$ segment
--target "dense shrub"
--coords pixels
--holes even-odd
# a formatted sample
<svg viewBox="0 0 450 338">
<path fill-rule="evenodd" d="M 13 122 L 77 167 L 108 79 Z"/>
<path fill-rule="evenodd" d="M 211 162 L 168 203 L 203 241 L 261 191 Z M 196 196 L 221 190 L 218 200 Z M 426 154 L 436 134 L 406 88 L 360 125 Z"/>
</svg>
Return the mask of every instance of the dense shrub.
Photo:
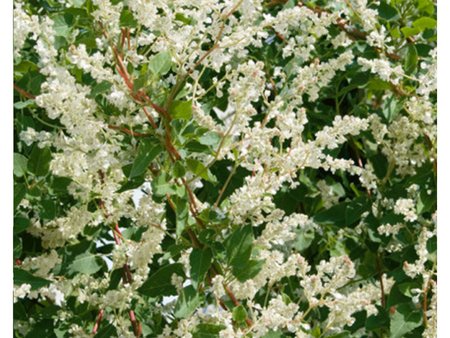
<svg viewBox="0 0 450 338">
<path fill-rule="evenodd" d="M 14 333 L 20 337 L 436 337 L 436 4 L 430 0 L 344 0 L 324 1 L 198 0 L 31 0 L 14 2 L 15 151 L 14 156 Z"/>
</svg>

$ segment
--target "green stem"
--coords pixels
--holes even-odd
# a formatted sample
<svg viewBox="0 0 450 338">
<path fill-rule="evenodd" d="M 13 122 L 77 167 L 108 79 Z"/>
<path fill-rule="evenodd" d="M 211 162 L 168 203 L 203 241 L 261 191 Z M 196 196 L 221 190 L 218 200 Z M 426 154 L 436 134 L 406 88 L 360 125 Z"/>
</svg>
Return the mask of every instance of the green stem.
<svg viewBox="0 0 450 338">
<path fill-rule="evenodd" d="M 225 183 L 224 184 L 217 199 L 214 204 L 214 207 L 218 208 L 221 199 L 226 189 L 230 182 L 232 177 L 235 173 L 237 168 L 237 165 L 235 165 L 230 172 Z"/>
</svg>

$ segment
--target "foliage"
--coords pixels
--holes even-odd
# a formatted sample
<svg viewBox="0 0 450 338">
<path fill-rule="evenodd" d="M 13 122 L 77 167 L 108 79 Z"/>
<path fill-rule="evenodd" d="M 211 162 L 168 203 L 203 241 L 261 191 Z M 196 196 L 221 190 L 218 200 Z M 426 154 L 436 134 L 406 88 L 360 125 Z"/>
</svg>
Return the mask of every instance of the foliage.
<svg viewBox="0 0 450 338">
<path fill-rule="evenodd" d="M 145 1 L 140 0 L 15 0 L 14 19 L 14 331 L 16 337 L 436 337 L 436 4 L 431 0 L 330 1 L 258 0 Z"/>
</svg>

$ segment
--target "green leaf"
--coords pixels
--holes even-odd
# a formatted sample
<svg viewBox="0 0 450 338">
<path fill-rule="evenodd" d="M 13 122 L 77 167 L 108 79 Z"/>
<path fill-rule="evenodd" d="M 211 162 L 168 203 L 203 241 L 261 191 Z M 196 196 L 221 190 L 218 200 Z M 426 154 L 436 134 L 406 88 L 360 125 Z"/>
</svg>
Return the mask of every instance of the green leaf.
<svg viewBox="0 0 450 338">
<path fill-rule="evenodd" d="M 24 305 L 23 302 L 17 302 L 13 304 L 13 319 L 16 320 L 28 320 L 29 317 L 26 310 Z"/>
<path fill-rule="evenodd" d="M 209 269 L 211 265 L 213 255 L 211 249 L 206 247 L 202 249 L 194 248 L 190 255 L 191 276 L 193 287 L 197 288 L 204 279 L 206 274 Z"/>
<path fill-rule="evenodd" d="M 14 235 L 13 238 L 13 255 L 14 259 L 20 258 L 22 251 L 22 239 L 16 235 Z"/>
<path fill-rule="evenodd" d="M 84 4 L 86 0 L 70 0 L 72 6 L 76 8 L 79 8 L 84 5 Z"/>
<path fill-rule="evenodd" d="M 24 231 L 28 228 L 30 224 L 30 220 L 28 218 L 21 216 L 16 216 L 18 217 L 14 217 L 14 235 L 16 235 Z"/>
<path fill-rule="evenodd" d="M 262 268 L 264 264 L 264 260 L 248 260 L 245 264 L 241 265 L 237 265 L 233 266 L 232 271 L 234 276 L 241 282 L 245 282 L 245 281 L 254 277 L 259 273 Z"/>
<path fill-rule="evenodd" d="M 418 29 L 421 31 L 425 30 L 426 29 L 435 29 L 437 25 L 437 21 L 433 18 L 429 17 L 421 17 L 413 22 L 413 27 Z"/>
<path fill-rule="evenodd" d="M 34 104 L 35 104 L 35 100 L 27 100 L 25 101 L 15 102 L 14 104 L 14 108 L 19 109 L 23 109 Z"/>
<path fill-rule="evenodd" d="M 315 215 L 314 219 L 317 223 L 349 226 L 353 224 L 359 220 L 362 214 L 370 208 L 370 204 L 365 197 L 359 197 L 349 202 L 343 202 L 338 204 Z"/>
<path fill-rule="evenodd" d="M 164 173 L 162 173 L 154 179 L 151 184 L 152 186 L 152 191 L 154 195 L 162 197 L 166 195 L 167 194 L 171 195 L 176 193 L 176 189 L 174 185 L 168 181 L 170 178 Z"/>
<path fill-rule="evenodd" d="M 186 226 L 188 220 L 189 214 L 189 206 L 188 201 L 187 201 L 185 192 L 184 191 L 184 196 L 172 196 L 172 199 L 175 205 L 176 209 L 176 232 L 177 236 L 180 236 L 184 230 Z M 184 187 L 181 188 L 184 189 Z"/>
<path fill-rule="evenodd" d="M 390 97 L 383 101 L 381 112 L 382 112 L 382 117 L 384 117 L 385 121 L 390 122 L 392 122 L 398 114 L 402 108 L 402 104 L 393 96 Z"/>
<path fill-rule="evenodd" d="M 384 1 L 380 1 L 380 6 L 379 4 L 378 12 L 381 18 L 388 20 L 392 20 L 396 18 L 398 16 L 398 12 L 395 8 L 388 4 L 383 0 Z"/>
<path fill-rule="evenodd" d="M 102 262 L 103 262 L 101 258 L 91 253 L 87 252 L 77 256 L 75 258 L 68 267 L 68 273 L 70 274 L 81 273 L 90 275 L 95 273 L 101 269 L 103 265 Z"/>
<path fill-rule="evenodd" d="M 237 267 L 245 265 L 250 258 L 251 255 L 254 237 L 252 227 L 251 225 L 246 225 L 235 230 L 225 241 L 225 246 L 227 254 L 228 263 L 232 266 L 236 266 Z"/>
<path fill-rule="evenodd" d="M 362 196 L 363 197 L 356 198 L 352 201 L 350 202 L 346 205 L 345 214 L 345 226 L 349 226 L 360 220 L 363 213 L 369 210 L 370 210 L 371 205 L 370 204 L 366 198 Z"/>
<path fill-rule="evenodd" d="M 111 324 L 108 324 L 108 325 L 101 327 L 101 328 L 94 337 L 97 338 L 107 338 L 114 337 L 118 334 L 117 333 L 115 326 Z"/>
<path fill-rule="evenodd" d="M 210 172 L 210 170 L 205 167 L 203 163 L 198 160 L 190 158 L 189 157 L 186 161 L 187 167 L 192 173 L 212 183 L 216 183 L 217 182 L 217 178 Z"/>
<path fill-rule="evenodd" d="M 233 274 L 239 281 L 244 282 L 244 281 L 252 278 L 258 274 L 263 265 L 263 261 L 251 260 L 250 259 L 252 251 L 254 238 L 251 224 L 246 226 L 241 227 L 234 231 L 225 241 L 225 247 L 227 254 L 228 264 L 231 265 Z"/>
<path fill-rule="evenodd" d="M 377 91 L 382 91 L 390 89 L 391 87 L 390 83 L 386 81 L 382 80 L 378 78 L 374 78 L 369 81 L 368 86 L 369 89 Z"/>
<path fill-rule="evenodd" d="M 134 28 L 138 26 L 138 22 L 137 21 L 134 17 L 130 10 L 125 8 L 125 9 L 122 10 L 120 18 L 120 25 L 123 27 Z"/>
<path fill-rule="evenodd" d="M 297 229 L 295 230 L 296 236 L 294 244 L 295 249 L 301 252 L 307 249 L 312 243 L 315 237 L 315 233 L 314 230 L 310 229 Z"/>
<path fill-rule="evenodd" d="M 204 145 L 211 146 L 215 146 L 219 145 L 221 138 L 221 137 L 218 133 L 210 131 L 204 134 L 198 139 L 199 143 Z"/>
<path fill-rule="evenodd" d="M 51 188 L 52 186 L 53 191 L 58 194 L 62 194 L 67 193 L 67 189 L 70 184 L 72 181 L 71 179 L 67 177 L 63 177 L 53 176 L 52 183 Z"/>
<path fill-rule="evenodd" d="M 208 324 L 204 323 L 206 324 L 199 324 L 196 329 L 196 330 L 193 335 L 193 338 L 218 338 L 219 336 L 219 332 L 225 328 L 225 326 L 221 325 Z"/>
<path fill-rule="evenodd" d="M 422 31 L 419 28 L 415 27 L 402 27 L 401 30 L 405 38 L 419 34 Z"/>
<path fill-rule="evenodd" d="M 14 167 L 13 171 L 14 175 L 18 177 L 22 177 L 27 171 L 27 165 L 28 159 L 24 156 L 23 155 L 18 153 L 14 153 Z"/>
<path fill-rule="evenodd" d="M 385 327 L 384 328 L 388 327 L 389 323 L 389 317 L 388 313 L 385 309 L 380 306 L 377 306 L 378 312 L 376 315 L 373 315 L 366 318 L 365 326 L 367 330 L 371 330 L 369 331 L 375 330 L 381 328 Z"/>
<path fill-rule="evenodd" d="M 402 304 L 410 302 L 410 298 L 409 298 L 402 293 L 399 287 L 399 283 L 397 281 L 392 288 L 387 299 L 387 300 L 386 304 L 388 308 L 398 305 L 398 304 Z"/>
<path fill-rule="evenodd" d="M 51 283 L 47 280 L 43 278 L 35 276 L 30 273 L 29 272 L 19 268 L 14 268 L 14 284 L 17 285 L 21 285 L 26 283 L 31 285 L 31 290 L 35 290 L 48 285 Z"/>
<path fill-rule="evenodd" d="M 108 81 L 104 80 L 93 87 L 91 91 L 90 96 L 91 98 L 95 98 L 95 97 L 108 91 L 109 91 L 113 84 Z"/>
<path fill-rule="evenodd" d="M 177 263 L 164 266 L 158 270 L 148 278 L 146 282 L 137 290 L 144 295 L 152 297 L 173 295 L 176 294 L 176 289 L 174 285 L 172 285 L 171 280 L 173 274 L 184 277 L 184 273 L 182 264 Z"/>
<path fill-rule="evenodd" d="M 149 69 L 156 75 L 165 75 L 170 69 L 172 65 L 171 56 L 169 52 L 165 51 L 161 52 L 160 52 L 151 58 L 149 62 Z"/>
<path fill-rule="evenodd" d="M 53 27 L 56 36 L 60 36 L 65 38 L 69 37 L 71 30 L 71 26 L 68 24 L 64 15 L 58 15 L 53 17 Z"/>
<path fill-rule="evenodd" d="M 44 219 L 51 220 L 55 218 L 57 214 L 57 206 L 56 202 L 48 198 L 44 198 L 41 203 L 42 207 L 40 212 L 40 216 Z"/>
<path fill-rule="evenodd" d="M 420 289 L 421 287 L 420 283 L 416 282 L 406 282 L 398 284 L 398 288 L 401 293 L 408 297 L 412 297 L 415 296 L 411 292 L 412 289 Z"/>
<path fill-rule="evenodd" d="M 407 52 L 404 64 L 404 69 L 407 74 L 410 74 L 416 70 L 418 59 L 418 55 L 417 50 L 414 44 L 409 44 L 407 50 Z"/>
<path fill-rule="evenodd" d="M 137 156 L 133 163 L 129 176 L 130 179 L 145 173 L 147 168 L 150 164 L 156 157 L 158 155 L 162 152 L 162 148 L 160 144 L 153 139 L 145 139 L 140 142 L 138 147 Z"/>
<path fill-rule="evenodd" d="M 26 193 L 27 189 L 25 185 L 21 183 L 19 183 L 14 185 L 14 211 L 20 203 L 24 197 Z"/>
<path fill-rule="evenodd" d="M 343 225 L 345 224 L 345 211 L 347 203 L 343 201 L 343 203 L 338 204 L 331 207 L 318 213 L 313 217 L 315 222 L 322 224 L 326 224 Z"/>
<path fill-rule="evenodd" d="M 238 306 L 233 308 L 232 312 L 232 316 L 233 320 L 239 323 L 240 323 L 244 322 L 247 318 L 247 312 L 245 308 L 241 305 Z"/>
<path fill-rule="evenodd" d="M 427 13 L 428 15 L 432 15 L 435 11 L 434 1 L 432 0 L 418 0 L 418 9 L 423 12 Z"/>
<path fill-rule="evenodd" d="M 192 101 L 174 101 L 172 105 L 170 111 L 170 115 L 175 119 L 180 119 L 189 120 L 192 116 Z"/>
<path fill-rule="evenodd" d="M 411 308 L 409 304 L 401 304 L 396 308 L 396 312 L 392 315 L 390 325 L 390 338 L 400 338 L 405 337 L 405 334 L 420 326 L 422 321 L 422 316 L 419 311 L 415 311 Z"/>
<path fill-rule="evenodd" d="M 130 190 L 138 188 L 143 185 L 144 181 L 145 183 L 145 179 L 143 176 L 139 176 L 127 181 L 120 187 L 120 189 L 116 191 L 119 193 Z"/>
<path fill-rule="evenodd" d="M 183 177 L 185 175 L 186 171 L 183 165 L 180 161 L 176 161 L 174 164 L 173 169 L 173 173 L 174 177 L 179 178 Z"/>
<path fill-rule="evenodd" d="M 56 338 L 56 336 L 54 332 L 54 323 L 52 319 L 45 319 L 38 321 L 32 326 L 30 331 L 28 331 L 25 337 L 26 338 L 46 337 L 47 338 Z M 51 307 L 50 310 L 51 312 Z"/>
<path fill-rule="evenodd" d="M 148 85 L 149 79 L 149 73 L 147 72 L 142 72 L 141 70 L 141 73 L 138 78 L 134 80 L 133 87 L 133 93 L 137 93 L 138 92 L 143 88 L 144 88 Z"/>
<path fill-rule="evenodd" d="M 210 153 L 210 149 L 208 146 L 204 145 L 199 142 L 195 140 L 192 140 L 185 144 L 185 149 L 190 152 L 205 153 Z"/>
<path fill-rule="evenodd" d="M 37 176 L 44 176 L 48 173 L 51 159 L 52 159 L 52 155 L 50 149 L 47 147 L 41 149 L 35 145 L 30 155 L 28 162 L 28 167 L 29 171 L 33 173 Z"/>
<path fill-rule="evenodd" d="M 201 302 L 199 293 L 194 288 L 191 284 L 183 289 L 179 297 L 175 306 L 174 313 L 175 318 L 185 318 L 190 316 L 194 312 Z"/>
<path fill-rule="evenodd" d="M 187 25 L 190 25 L 193 21 L 193 19 L 191 18 L 189 18 L 180 13 L 176 13 L 175 18 L 175 20 L 179 21 Z"/>
</svg>

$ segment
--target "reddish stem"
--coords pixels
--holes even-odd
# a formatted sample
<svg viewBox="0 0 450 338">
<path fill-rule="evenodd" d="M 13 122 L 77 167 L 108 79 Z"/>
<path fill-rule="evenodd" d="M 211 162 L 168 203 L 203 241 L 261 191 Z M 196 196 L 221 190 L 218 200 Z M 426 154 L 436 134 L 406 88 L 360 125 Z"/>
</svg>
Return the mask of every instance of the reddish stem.
<svg viewBox="0 0 450 338">
<path fill-rule="evenodd" d="M 131 136 L 138 137 L 145 137 L 149 135 L 137 132 L 131 131 L 130 129 L 123 127 L 113 125 L 109 124 L 108 127 L 108 128 L 121 131 L 122 132 Z"/>
<path fill-rule="evenodd" d="M 36 97 L 30 93 L 21 88 L 17 85 L 14 82 L 13 86 L 16 91 L 20 94 L 29 99 L 35 99 Z"/>
<path fill-rule="evenodd" d="M 423 300 L 422 304 L 423 318 L 423 322 L 425 329 L 428 325 L 428 319 L 427 315 L 428 305 L 428 291 L 430 284 L 431 280 L 429 280 L 426 284 L 423 290 Z"/>
<path fill-rule="evenodd" d="M 146 107 L 143 107 L 143 110 L 147 118 L 154 129 L 157 129 L 157 126 L 153 118 L 149 112 L 148 111 Z"/>
<path fill-rule="evenodd" d="M 98 314 L 96 322 L 92 330 L 92 334 L 94 334 L 94 336 L 97 332 L 101 321 L 103 317 L 104 310 L 102 309 L 101 308 Z"/>
<path fill-rule="evenodd" d="M 130 320 L 132 324 L 134 333 L 137 338 L 138 338 L 141 336 L 142 332 L 142 328 L 141 324 L 137 320 L 135 316 L 135 314 L 133 310 L 130 310 L 129 313 Z"/>
<path fill-rule="evenodd" d="M 231 300 L 235 306 L 240 306 L 240 303 L 235 296 L 229 287 L 225 284 L 223 285 L 224 289 Z M 251 327 L 253 324 L 252 320 L 248 318 L 246 318 L 246 323 L 248 327 Z"/>
</svg>

